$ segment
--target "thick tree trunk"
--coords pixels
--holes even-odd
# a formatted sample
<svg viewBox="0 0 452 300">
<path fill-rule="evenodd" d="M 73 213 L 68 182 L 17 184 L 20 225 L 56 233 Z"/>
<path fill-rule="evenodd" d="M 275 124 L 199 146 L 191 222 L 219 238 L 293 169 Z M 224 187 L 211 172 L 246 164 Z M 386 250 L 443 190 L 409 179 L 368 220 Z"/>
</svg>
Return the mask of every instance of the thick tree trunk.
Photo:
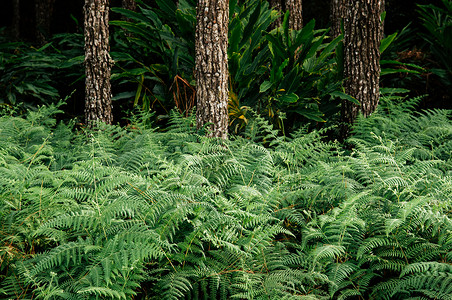
<svg viewBox="0 0 452 300">
<path fill-rule="evenodd" d="M 303 25 L 302 10 L 302 0 L 286 0 L 286 10 L 288 10 L 290 14 L 289 17 L 289 26 L 291 29 L 298 30 L 302 29 Z"/>
<path fill-rule="evenodd" d="M 228 131 L 228 113 L 227 109 L 228 99 L 228 63 L 227 58 L 228 36 L 228 28 L 229 0 L 198 0 L 197 11 L 197 20 L 195 44 L 195 49 L 196 53 L 195 60 L 196 93 L 197 101 L 197 127 L 200 128 L 207 123 L 212 123 L 211 127 L 211 136 L 224 138 L 226 140 Z"/>
<path fill-rule="evenodd" d="M 15 40 L 19 40 L 20 36 L 20 0 L 13 0 L 13 4 L 12 27 L 12 35 Z"/>
<path fill-rule="evenodd" d="M 330 33 L 333 39 L 340 35 L 341 33 L 341 21 L 343 20 L 345 13 L 345 5 L 344 0 L 331 0 L 330 13 L 331 31 Z"/>
<path fill-rule="evenodd" d="M 111 83 L 110 82 L 112 61 L 109 54 L 109 30 L 108 26 L 109 18 L 109 6 L 108 0 L 85 0 L 84 11 L 85 21 L 84 25 L 85 43 L 85 72 L 86 76 L 85 99 L 85 118 L 86 124 L 90 127 L 94 126 L 97 121 L 102 121 L 108 124 L 112 123 Z"/>
<path fill-rule="evenodd" d="M 383 36 L 383 24 L 381 20 L 381 15 L 384 10 L 384 0 L 345 0 L 346 6 L 346 15 L 344 19 L 344 80 L 345 92 L 358 100 L 360 104 L 359 106 L 345 100 L 342 105 L 342 117 L 345 124 L 352 124 L 360 111 L 366 117 L 370 115 L 377 107 L 379 100 L 380 54 L 379 48 L 381 40 Z M 343 131 L 343 136 L 348 135 L 348 126 L 346 125 Z"/>
<path fill-rule="evenodd" d="M 36 29 L 36 42 L 40 45 L 44 45 L 48 36 L 49 36 L 52 17 L 55 0 L 35 0 L 35 7 Z"/>
<path fill-rule="evenodd" d="M 281 12 L 282 16 L 275 21 L 272 25 L 272 29 L 281 26 L 282 22 L 282 18 L 285 12 L 289 10 L 289 28 L 296 30 L 300 30 L 303 26 L 302 9 L 302 0 L 270 0 L 270 6 L 274 9 Z"/>
</svg>

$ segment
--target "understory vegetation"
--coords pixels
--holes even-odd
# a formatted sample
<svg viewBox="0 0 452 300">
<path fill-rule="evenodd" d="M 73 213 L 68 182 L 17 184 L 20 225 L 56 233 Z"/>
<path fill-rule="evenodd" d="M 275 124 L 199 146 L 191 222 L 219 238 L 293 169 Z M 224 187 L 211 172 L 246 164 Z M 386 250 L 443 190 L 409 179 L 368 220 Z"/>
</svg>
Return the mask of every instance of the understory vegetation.
<svg viewBox="0 0 452 300">
<path fill-rule="evenodd" d="M 413 109 L 420 99 L 407 100 L 394 98 L 382 100 L 376 113 L 366 119 L 359 119 L 346 146 L 327 139 L 328 129 L 317 131 L 297 130 L 289 137 L 279 136 L 270 122 L 256 114 L 249 121 L 242 136 L 233 136 L 227 141 L 208 138 L 196 131 L 194 117 L 184 117 L 173 110 L 168 128 L 161 130 L 149 124 L 150 115 L 138 114 L 126 127 L 106 126 L 91 132 L 72 122 L 56 122 L 59 106 L 51 105 L 18 117 L 4 112 L 0 122 L 0 299 L 361 299 L 452 299 L 452 223 L 450 217 L 452 206 L 452 127 L 450 110 L 430 110 L 417 113 Z"/>
<path fill-rule="evenodd" d="M 341 103 L 359 101 L 343 91 L 343 35 L 333 38 L 329 30 L 311 18 L 301 30 L 290 30 L 289 15 L 273 10 L 267 0 L 229 1 L 229 100 L 228 104 L 229 140 L 206 138 L 206 128 L 197 129 L 195 118 L 195 52 L 196 0 L 140 1 L 136 12 L 112 6 L 111 39 L 113 109 L 116 125 L 89 129 L 83 124 L 84 82 L 84 38 L 80 31 L 54 34 L 41 46 L 7 37 L 7 30 L 0 27 L 0 299 L 383 299 L 452 299 L 452 111 L 438 108 L 450 108 L 452 81 L 452 0 L 443 0 L 428 4 L 419 0 L 411 13 L 404 6 L 399 15 L 412 15 L 413 22 L 387 34 L 381 42 L 381 97 L 377 111 L 367 118 L 358 118 L 348 139 L 340 141 Z M 397 16 L 387 15 L 386 24 L 401 22 Z"/>
</svg>

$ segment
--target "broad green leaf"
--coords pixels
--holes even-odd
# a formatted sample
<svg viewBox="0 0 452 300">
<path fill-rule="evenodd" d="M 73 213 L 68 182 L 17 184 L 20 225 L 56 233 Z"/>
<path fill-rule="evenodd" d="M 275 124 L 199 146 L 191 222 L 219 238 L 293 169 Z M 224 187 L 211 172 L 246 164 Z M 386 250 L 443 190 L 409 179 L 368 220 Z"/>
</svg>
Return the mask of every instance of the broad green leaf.
<svg viewBox="0 0 452 300">
<path fill-rule="evenodd" d="M 318 61 L 319 63 L 323 63 L 325 59 L 326 59 L 342 40 L 343 36 L 341 35 L 340 35 L 337 37 L 327 45 L 327 47 L 323 50 L 319 56 Z"/>
<path fill-rule="evenodd" d="M 307 73 L 311 73 L 315 71 L 317 64 L 317 57 L 313 56 L 311 57 L 310 57 L 303 62 L 303 70 L 307 72 Z"/>
<path fill-rule="evenodd" d="M 138 103 L 139 99 L 140 98 L 143 85 L 144 80 L 144 76 L 142 75 L 141 74 L 141 79 L 138 85 L 138 86 L 135 97 L 134 101 L 134 105 L 135 107 Z"/>
<path fill-rule="evenodd" d="M 156 2 L 160 9 L 169 16 L 173 16 L 177 8 L 174 2 L 173 1 L 163 0 L 156 0 Z"/>
<path fill-rule="evenodd" d="M 112 7 L 111 10 L 116 13 L 118 13 L 129 19 L 130 19 L 143 22 L 146 23 L 149 21 L 143 14 L 125 9 L 117 7 Z M 118 23 L 129 23 L 125 21 L 110 21 L 110 24 L 114 25 L 118 25 Z"/>
<path fill-rule="evenodd" d="M 286 58 L 287 56 L 285 49 L 283 49 L 280 41 L 275 37 L 269 34 L 267 34 L 266 37 L 269 42 L 269 46 L 271 53 L 273 57 L 276 57 L 282 60 Z"/>
<path fill-rule="evenodd" d="M 277 98 L 280 102 L 285 103 L 294 103 L 298 101 L 299 97 L 294 93 L 288 93 L 290 94 L 285 94 Z"/>
<path fill-rule="evenodd" d="M 242 32 L 243 30 L 241 22 L 235 22 L 235 26 L 234 27 L 230 29 L 229 45 L 229 49 L 230 53 L 237 52 L 238 52 L 239 46 L 240 41 L 242 37 Z"/>
<path fill-rule="evenodd" d="M 270 81 L 265 81 L 260 85 L 260 89 L 259 92 L 262 93 L 266 92 L 267 90 L 271 88 L 272 84 Z"/>
<path fill-rule="evenodd" d="M 396 38 L 397 34 L 397 33 L 398 32 L 394 33 L 381 40 L 380 47 L 380 53 L 382 54 L 394 40 Z"/>
<path fill-rule="evenodd" d="M 293 46 L 298 48 L 300 46 L 311 42 L 313 38 L 313 34 L 315 25 L 315 21 L 313 18 L 309 23 L 304 26 L 301 31 L 297 36 L 295 44 Z"/>
<path fill-rule="evenodd" d="M 121 92 L 123 93 L 119 93 L 113 97 L 112 96 L 112 100 L 116 100 L 127 99 L 135 98 L 134 97 L 136 94 L 136 92 Z"/>
<path fill-rule="evenodd" d="M 386 68 L 382 68 L 380 74 L 380 76 L 382 76 L 390 74 L 405 73 L 409 73 L 418 74 L 421 72 L 414 70 L 402 69 Z"/>
<path fill-rule="evenodd" d="M 154 23 L 154 26 L 158 29 L 162 28 L 163 25 L 161 20 L 159 18 L 155 12 L 149 9 L 147 9 L 141 8 L 142 13 Z"/>
<path fill-rule="evenodd" d="M 424 71 L 424 68 L 418 65 L 409 63 L 406 63 L 394 60 L 381 60 L 380 63 L 381 65 L 390 64 L 400 65 L 402 66 L 411 67 L 417 69 L 421 71 Z"/>
<path fill-rule="evenodd" d="M 289 58 L 287 58 L 277 69 L 277 70 L 273 77 L 273 80 L 277 82 L 281 80 L 283 76 L 283 71 L 286 66 L 287 66 L 289 62 Z M 273 66 L 274 69 L 272 69 L 273 72 L 276 66 Z"/>
<path fill-rule="evenodd" d="M 345 93 L 339 91 L 335 91 L 330 93 L 331 96 L 341 98 L 339 99 L 347 100 L 357 105 L 359 105 L 359 101 L 355 98 Z"/>
<path fill-rule="evenodd" d="M 257 4 L 253 11 L 253 12 L 249 18 L 248 22 L 244 28 L 242 40 L 246 42 L 250 40 L 255 28 L 254 27 L 259 17 L 260 13 L 260 4 Z"/>
</svg>

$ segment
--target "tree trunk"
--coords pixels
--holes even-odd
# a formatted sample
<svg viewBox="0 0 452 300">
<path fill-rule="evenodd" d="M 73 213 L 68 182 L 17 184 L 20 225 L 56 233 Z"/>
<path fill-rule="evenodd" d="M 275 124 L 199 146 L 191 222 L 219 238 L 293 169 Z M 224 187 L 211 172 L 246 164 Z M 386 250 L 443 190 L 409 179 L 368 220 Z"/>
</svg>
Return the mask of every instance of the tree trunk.
<svg viewBox="0 0 452 300">
<path fill-rule="evenodd" d="M 331 0 L 330 13 L 331 31 L 330 33 L 333 39 L 340 35 L 341 33 L 341 21 L 343 20 L 345 13 L 345 5 L 344 0 Z"/>
<path fill-rule="evenodd" d="M 136 0 L 122 0 L 122 8 L 127 9 L 132 11 L 136 11 L 137 7 L 137 5 L 135 1 Z"/>
<path fill-rule="evenodd" d="M 137 10 L 137 2 L 136 4 L 135 0 L 122 0 L 122 8 L 132 11 L 136 12 Z M 132 20 L 124 16 L 122 16 L 122 18 L 124 21 L 133 22 Z M 126 31 L 125 34 L 125 35 L 129 37 L 133 36 L 131 32 Z"/>
<path fill-rule="evenodd" d="M 84 25 L 85 43 L 85 72 L 86 76 L 85 89 L 85 119 L 86 123 L 89 127 L 93 127 L 98 121 L 102 121 L 108 124 L 112 123 L 111 83 L 110 82 L 112 61 L 109 54 L 109 31 L 108 27 L 109 17 L 109 6 L 108 0 L 85 0 L 84 11 L 85 21 Z"/>
<path fill-rule="evenodd" d="M 35 7 L 36 29 L 36 41 L 40 46 L 45 44 L 46 40 L 49 35 L 55 0 L 35 0 Z"/>
<path fill-rule="evenodd" d="M 279 11 L 282 15 L 289 10 L 289 28 L 296 30 L 300 30 L 303 26 L 302 9 L 302 0 L 270 0 L 270 6 L 275 10 Z M 282 18 L 279 18 L 272 24 L 271 29 L 281 26 L 282 22 Z"/>
<path fill-rule="evenodd" d="M 210 136 L 219 137 L 226 139 L 228 131 L 228 113 L 227 109 L 228 99 L 228 63 L 227 58 L 228 36 L 228 28 L 229 0 L 198 0 L 197 11 L 197 21 L 195 43 L 195 69 L 196 85 L 197 107 L 197 127 L 201 128 L 207 123 L 211 123 L 211 132 Z"/>
<path fill-rule="evenodd" d="M 346 5 L 345 9 L 346 13 L 344 20 L 344 80 L 345 92 L 359 101 L 360 105 L 358 106 L 348 101 L 344 101 L 342 105 L 342 118 L 345 125 L 342 133 L 344 137 L 348 135 L 349 129 L 348 125 L 353 123 L 360 111 L 366 117 L 370 115 L 377 107 L 379 100 L 380 54 L 379 48 L 381 40 L 383 36 L 383 24 L 381 20 L 381 15 L 384 10 L 384 0 L 345 0 Z"/>
<path fill-rule="evenodd" d="M 13 6 L 12 25 L 12 35 L 15 40 L 19 40 L 20 36 L 20 0 L 13 0 Z"/>
<path fill-rule="evenodd" d="M 283 0 L 270 0 L 270 5 L 272 8 L 273 9 L 279 11 L 282 15 L 283 9 L 281 1 Z M 277 28 L 281 26 L 282 22 L 282 20 L 280 16 L 279 18 L 274 21 L 271 25 L 271 29 Z"/>
<path fill-rule="evenodd" d="M 303 25 L 302 10 L 302 0 L 286 0 L 286 10 L 288 10 L 290 15 L 289 16 L 289 28 L 296 30 L 298 30 L 302 29 Z"/>
</svg>

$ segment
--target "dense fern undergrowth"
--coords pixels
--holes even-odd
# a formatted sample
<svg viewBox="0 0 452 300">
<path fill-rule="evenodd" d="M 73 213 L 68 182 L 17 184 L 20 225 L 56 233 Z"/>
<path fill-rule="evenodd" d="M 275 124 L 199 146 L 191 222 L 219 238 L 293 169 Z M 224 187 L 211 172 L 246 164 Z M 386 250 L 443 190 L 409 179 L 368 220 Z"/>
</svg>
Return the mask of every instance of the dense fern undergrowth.
<svg viewBox="0 0 452 300">
<path fill-rule="evenodd" d="M 184 118 L 173 113 L 170 127 L 164 131 L 148 126 L 146 117 L 138 117 L 127 127 L 106 126 L 97 131 L 87 132 L 76 128 L 74 123 L 59 124 L 55 121 L 56 107 L 42 108 L 23 117 L 0 116 L 0 298 L 5 299 L 452 299 L 452 201 L 452 134 L 451 111 L 437 110 L 413 113 L 414 100 L 392 105 L 388 102 L 369 118 L 359 120 L 348 142 L 353 150 L 326 140 L 323 131 L 308 132 L 300 130 L 288 138 L 279 137 L 263 119 L 255 117 L 243 137 L 232 137 L 227 142 L 210 139 L 195 132 L 192 118 Z"/>
</svg>

